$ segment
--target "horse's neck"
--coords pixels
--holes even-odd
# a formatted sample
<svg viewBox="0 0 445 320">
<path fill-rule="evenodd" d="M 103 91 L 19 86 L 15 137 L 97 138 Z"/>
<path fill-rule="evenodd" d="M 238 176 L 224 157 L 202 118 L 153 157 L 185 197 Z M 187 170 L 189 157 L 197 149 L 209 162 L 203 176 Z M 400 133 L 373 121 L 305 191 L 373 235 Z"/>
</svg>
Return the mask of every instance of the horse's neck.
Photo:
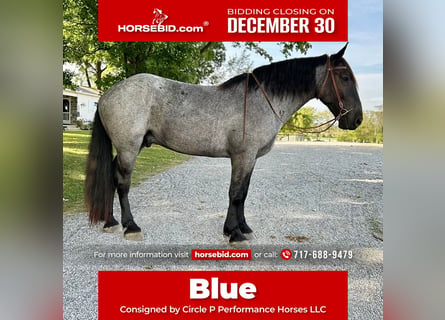
<svg viewBox="0 0 445 320">
<path fill-rule="evenodd" d="M 302 93 L 293 97 L 289 96 L 283 98 L 275 96 L 271 98 L 271 102 L 272 106 L 276 111 L 279 115 L 282 120 L 287 122 L 295 112 L 296 112 L 306 103 L 311 99 L 316 97 L 316 95 L 311 93 Z"/>
<path fill-rule="evenodd" d="M 288 121 L 295 112 L 296 112 L 305 104 L 310 100 L 317 97 L 318 91 L 323 81 L 325 75 L 326 69 L 326 65 L 321 65 L 316 68 L 315 73 L 315 86 L 308 91 L 302 91 L 298 92 L 293 95 L 289 95 L 282 97 L 278 96 L 274 96 L 270 97 L 273 107 L 276 108 L 277 112 L 284 121 Z"/>
</svg>

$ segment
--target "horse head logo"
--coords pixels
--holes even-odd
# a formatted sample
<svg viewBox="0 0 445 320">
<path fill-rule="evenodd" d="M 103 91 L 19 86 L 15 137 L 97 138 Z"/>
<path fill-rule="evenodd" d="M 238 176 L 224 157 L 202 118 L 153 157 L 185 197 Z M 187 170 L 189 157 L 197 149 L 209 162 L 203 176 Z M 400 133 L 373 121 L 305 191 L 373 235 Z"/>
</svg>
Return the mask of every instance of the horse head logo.
<svg viewBox="0 0 445 320">
<path fill-rule="evenodd" d="M 161 25 L 168 17 L 167 15 L 162 12 L 162 10 L 155 8 L 153 12 L 154 16 L 152 24 L 154 24 Z"/>
</svg>

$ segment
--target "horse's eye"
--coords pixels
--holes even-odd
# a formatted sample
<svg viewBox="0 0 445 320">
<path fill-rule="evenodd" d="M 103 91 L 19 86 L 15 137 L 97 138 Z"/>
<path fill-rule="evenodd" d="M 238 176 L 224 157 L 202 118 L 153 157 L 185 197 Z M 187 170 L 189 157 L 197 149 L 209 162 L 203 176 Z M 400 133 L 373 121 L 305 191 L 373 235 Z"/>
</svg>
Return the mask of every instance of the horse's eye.
<svg viewBox="0 0 445 320">
<path fill-rule="evenodd" d="M 342 76 L 342 80 L 346 82 L 349 81 L 350 77 L 349 79 L 349 76 Z"/>
</svg>

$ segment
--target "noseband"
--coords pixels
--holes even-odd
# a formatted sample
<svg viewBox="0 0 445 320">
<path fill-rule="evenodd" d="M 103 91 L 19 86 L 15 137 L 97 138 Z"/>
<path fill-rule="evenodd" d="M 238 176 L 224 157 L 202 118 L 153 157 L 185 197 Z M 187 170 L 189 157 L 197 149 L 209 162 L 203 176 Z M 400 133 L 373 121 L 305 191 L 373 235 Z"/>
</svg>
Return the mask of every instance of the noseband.
<svg viewBox="0 0 445 320">
<path fill-rule="evenodd" d="M 338 90 L 334 75 L 334 70 L 344 70 L 349 68 L 345 66 L 332 67 L 330 59 L 330 56 L 328 56 L 327 61 L 327 68 L 325 77 L 323 82 L 318 92 L 317 99 L 319 99 L 322 92 L 326 85 L 329 75 L 332 80 L 334 90 L 337 98 L 340 111 L 336 117 L 317 126 L 303 128 L 295 126 L 283 120 L 279 115 L 273 106 L 270 100 L 255 74 L 252 72 L 246 74 L 246 79 L 244 101 L 244 108 L 243 131 L 243 142 L 245 142 L 246 128 L 247 102 L 247 98 L 249 79 L 250 74 L 257 84 L 264 96 L 271 110 L 277 119 L 283 124 L 302 133 L 321 133 L 326 131 L 333 126 L 335 122 L 350 111 L 350 110 L 345 109 Z M 326 128 L 316 131 L 309 131 L 314 129 L 318 129 L 327 124 L 329 124 Z"/>
</svg>

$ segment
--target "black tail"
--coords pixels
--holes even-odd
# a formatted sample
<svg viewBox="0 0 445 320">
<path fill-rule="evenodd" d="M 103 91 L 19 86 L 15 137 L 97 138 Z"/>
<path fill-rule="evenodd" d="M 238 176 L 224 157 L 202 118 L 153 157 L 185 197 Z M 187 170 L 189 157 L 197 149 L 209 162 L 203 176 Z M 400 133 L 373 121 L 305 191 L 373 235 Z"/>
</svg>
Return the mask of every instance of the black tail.
<svg viewBox="0 0 445 320">
<path fill-rule="evenodd" d="M 93 224 L 102 221 L 107 221 L 111 214 L 112 216 L 113 201 L 115 190 L 113 166 L 113 158 L 111 141 L 103 125 L 98 111 L 96 111 L 90 144 L 89 145 L 89 153 L 87 161 L 85 187 L 85 202 L 89 215 L 89 221 Z"/>
</svg>

